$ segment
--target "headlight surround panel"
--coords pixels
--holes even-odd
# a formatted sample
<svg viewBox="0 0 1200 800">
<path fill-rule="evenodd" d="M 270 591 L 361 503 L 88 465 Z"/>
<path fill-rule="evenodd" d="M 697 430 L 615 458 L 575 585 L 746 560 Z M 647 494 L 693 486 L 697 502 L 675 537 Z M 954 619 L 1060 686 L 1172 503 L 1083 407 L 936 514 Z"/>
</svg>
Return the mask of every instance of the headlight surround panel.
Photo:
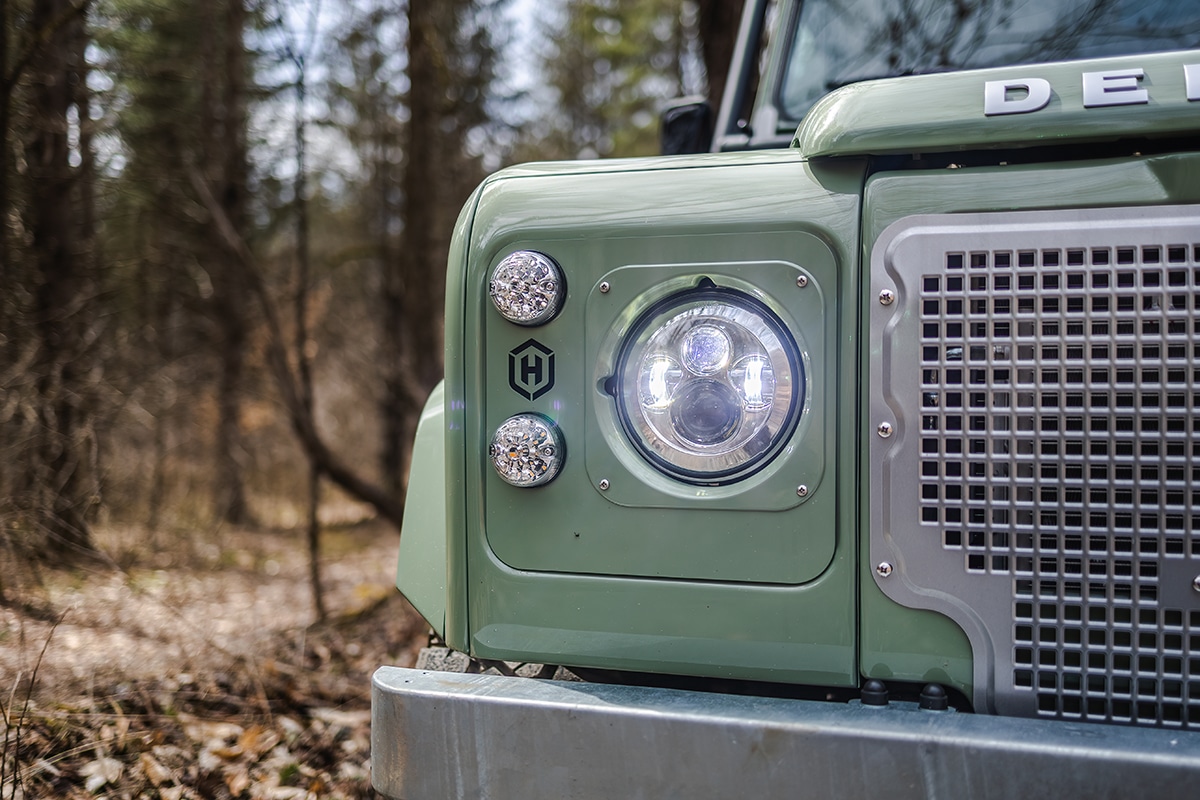
<svg viewBox="0 0 1200 800">
<path fill-rule="evenodd" d="M 668 476 L 690 484 L 719 485 L 741 481 L 771 461 L 795 425 L 803 403 L 804 373 L 798 347 L 783 323 L 764 303 L 741 291 L 717 286 L 704 278 L 699 287 L 663 298 L 644 312 L 622 345 L 615 373 L 606 386 L 615 399 L 623 431 L 647 461 Z"/>
<path fill-rule="evenodd" d="M 784 510 L 808 501 L 821 483 L 826 464 L 824 428 L 830 411 L 823 402 L 828 319 L 825 294 L 815 274 L 794 263 L 778 261 L 623 266 L 610 271 L 592 286 L 586 302 L 588 357 L 594 368 L 584 459 L 593 487 L 606 481 L 605 499 L 629 507 L 692 508 L 698 500 L 713 509 Z M 666 443 L 661 434 L 670 427 L 669 415 L 655 428 L 633 406 L 649 381 L 636 375 L 642 364 L 633 363 L 645 354 L 655 331 L 676 316 L 706 305 L 725 309 L 724 333 L 733 332 L 723 364 L 719 353 L 711 364 L 686 365 L 678 347 L 661 377 L 669 382 L 684 375 L 726 396 L 736 382 L 728 376 L 749 355 L 735 327 L 756 331 L 771 343 L 775 358 L 767 360 L 775 374 L 777 396 L 782 370 L 794 377 L 781 389 L 788 403 L 768 415 L 768 441 L 719 464 L 710 455 L 739 437 L 739 431 L 723 431 L 719 421 L 712 426 L 716 442 L 685 448 Z"/>
</svg>

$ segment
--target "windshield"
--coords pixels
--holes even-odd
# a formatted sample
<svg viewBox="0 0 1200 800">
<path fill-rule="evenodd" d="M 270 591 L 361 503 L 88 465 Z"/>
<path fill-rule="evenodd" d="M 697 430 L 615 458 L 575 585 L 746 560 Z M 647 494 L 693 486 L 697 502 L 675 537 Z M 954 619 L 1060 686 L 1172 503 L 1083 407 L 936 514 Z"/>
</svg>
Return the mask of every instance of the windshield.
<svg viewBox="0 0 1200 800">
<path fill-rule="evenodd" d="M 1200 1 L 1190 0 L 806 0 L 802 4 L 778 101 L 785 117 L 797 121 L 819 97 L 843 85 L 863 80 L 925 73 L 1185 49 L 1200 47 Z"/>
</svg>

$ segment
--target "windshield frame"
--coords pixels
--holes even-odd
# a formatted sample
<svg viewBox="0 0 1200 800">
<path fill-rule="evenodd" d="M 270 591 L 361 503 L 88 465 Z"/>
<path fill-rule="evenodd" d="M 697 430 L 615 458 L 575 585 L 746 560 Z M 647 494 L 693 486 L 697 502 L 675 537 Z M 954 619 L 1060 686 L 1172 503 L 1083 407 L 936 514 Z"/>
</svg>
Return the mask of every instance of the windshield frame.
<svg viewBox="0 0 1200 800">
<path fill-rule="evenodd" d="M 746 0 L 725 94 L 715 123 L 712 150 L 716 152 L 783 147 L 789 146 L 799 120 L 780 120 L 777 98 L 785 59 L 790 49 L 795 18 L 801 4 L 799 0 Z M 786 46 L 773 46 L 772 38 L 786 36 Z M 777 15 L 770 25 L 769 14 Z"/>
<path fill-rule="evenodd" d="M 807 0 L 747 0 L 731 70 L 730 87 L 717 119 L 712 151 L 759 149 L 788 146 L 804 115 L 796 116 L 784 102 L 785 82 L 794 54 L 799 27 L 799 17 Z M 774 6 L 777 16 L 769 32 L 764 30 L 769 5 Z M 1064 60 L 1048 58 L 1043 60 L 1026 60 L 995 66 L 1016 66 Z M 1135 48 L 1137 53 L 1154 52 L 1155 48 Z M 956 67 L 946 71 L 963 71 Z"/>
</svg>

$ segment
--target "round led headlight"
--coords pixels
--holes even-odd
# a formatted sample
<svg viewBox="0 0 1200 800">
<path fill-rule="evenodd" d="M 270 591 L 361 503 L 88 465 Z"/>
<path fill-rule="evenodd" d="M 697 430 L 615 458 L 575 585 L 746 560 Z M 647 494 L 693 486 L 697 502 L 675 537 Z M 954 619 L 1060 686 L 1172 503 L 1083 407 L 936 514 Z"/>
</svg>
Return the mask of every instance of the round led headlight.
<svg viewBox="0 0 1200 800">
<path fill-rule="evenodd" d="M 509 418 L 499 426 L 492 438 L 489 448 L 489 457 L 498 475 L 509 484 L 519 487 L 534 487 L 548 483 L 555 478 L 561 469 L 565 460 L 565 444 L 560 430 L 556 424 L 540 414 L 524 413 Z"/>
<path fill-rule="evenodd" d="M 741 292 L 711 286 L 672 296 L 652 307 L 639 319 L 621 348 L 614 381 L 610 383 L 623 428 L 641 454 L 657 468 L 675 478 L 694 483 L 730 483 L 749 476 L 776 455 L 796 424 L 803 402 L 804 381 L 802 361 L 797 346 L 778 317 L 760 301 Z"/>
<path fill-rule="evenodd" d="M 533 251 L 517 251 L 504 258 L 493 270 L 489 283 L 489 293 L 496 308 L 505 319 L 522 326 L 535 326 L 545 324 L 554 318 L 562 307 L 566 288 L 561 269 L 554 260 L 544 254 Z"/>
</svg>

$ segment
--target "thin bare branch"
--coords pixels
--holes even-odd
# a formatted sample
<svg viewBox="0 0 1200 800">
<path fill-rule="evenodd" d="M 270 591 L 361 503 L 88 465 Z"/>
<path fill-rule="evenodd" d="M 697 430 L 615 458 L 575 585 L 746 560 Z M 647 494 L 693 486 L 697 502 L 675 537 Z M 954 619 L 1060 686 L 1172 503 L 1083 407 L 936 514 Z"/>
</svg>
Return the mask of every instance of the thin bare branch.
<svg viewBox="0 0 1200 800">
<path fill-rule="evenodd" d="M 285 351 L 283 330 L 275 303 L 268 293 L 257 262 L 243 238 L 239 235 L 197 168 L 191 164 L 187 168 L 189 180 L 199 199 L 208 212 L 218 234 L 244 271 L 251 289 L 262 309 L 267 328 L 268 360 L 293 429 L 308 457 L 331 480 L 354 497 L 372 506 L 399 531 L 403 513 L 403 501 L 359 475 L 332 452 L 321 437 L 312 415 L 304 402 L 302 390 Z"/>
</svg>

